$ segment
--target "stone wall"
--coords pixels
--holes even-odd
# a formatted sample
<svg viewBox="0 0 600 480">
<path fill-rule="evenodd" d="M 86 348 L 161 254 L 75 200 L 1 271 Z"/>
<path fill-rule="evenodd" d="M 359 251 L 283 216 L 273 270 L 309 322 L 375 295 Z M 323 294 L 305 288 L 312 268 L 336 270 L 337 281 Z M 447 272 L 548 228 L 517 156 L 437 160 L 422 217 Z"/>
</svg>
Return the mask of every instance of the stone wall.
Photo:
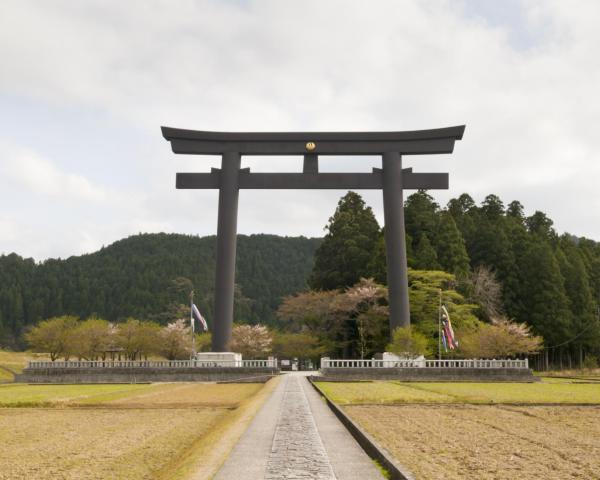
<svg viewBox="0 0 600 480">
<path fill-rule="evenodd" d="M 133 383 L 166 382 L 250 382 L 265 383 L 271 376 L 279 374 L 279 369 L 264 367 L 216 367 L 204 368 L 200 367 L 190 368 L 159 368 L 138 367 L 134 368 L 25 368 L 23 373 L 15 376 L 15 382 L 26 383 L 55 383 L 59 384 L 90 383 Z"/>
<path fill-rule="evenodd" d="M 389 380 L 394 380 L 410 382 L 524 382 L 531 383 L 539 380 L 533 376 L 531 369 L 521 368 L 517 369 L 505 368 L 321 368 L 322 377 L 318 377 L 318 381 Z"/>
</svg>

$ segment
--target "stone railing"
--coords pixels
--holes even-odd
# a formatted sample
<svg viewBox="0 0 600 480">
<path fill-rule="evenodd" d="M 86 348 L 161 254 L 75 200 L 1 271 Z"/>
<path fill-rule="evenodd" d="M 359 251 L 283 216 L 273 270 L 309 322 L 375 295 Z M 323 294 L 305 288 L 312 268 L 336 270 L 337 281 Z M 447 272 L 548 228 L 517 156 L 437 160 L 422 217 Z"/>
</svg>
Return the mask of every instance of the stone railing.
<svg viewBox="0 0 600 480">
<path fill-rule="evenodd" d="M 221 360 L 213 361 L 185 360 L 159 361 L 53 361 L 32 361 L 28 362 L 28 368 L 34 369 L 47 368 L 53 368 L 57 369 L 64 368 L 185 368 L 230 367 L 271 368 L 277 368 L 277 359 L 267 359 L 265 360 L 252 360 L 230 361 Z"/>
<path fill-rule="evenodd" d="M 520 360 L 482 360 L 476 359 L 464 360 L 420 360 L 416 359 L 412 360 L 353 360 L 321 358 L 321 368 L 422 368 L 476 368 L 480 369 L 495 368 L 528 369 L 528 359 Z"/>
</svg>

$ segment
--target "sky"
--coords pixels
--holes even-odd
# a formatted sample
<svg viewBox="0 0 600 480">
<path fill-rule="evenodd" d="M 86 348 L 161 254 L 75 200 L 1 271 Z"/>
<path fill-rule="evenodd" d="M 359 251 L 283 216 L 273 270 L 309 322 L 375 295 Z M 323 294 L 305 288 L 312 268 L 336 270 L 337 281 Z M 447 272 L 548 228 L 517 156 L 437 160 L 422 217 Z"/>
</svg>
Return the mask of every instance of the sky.
<svg viewBox="0 0 600 480">
<path fill-rule="evenodd" d="M 207 172 L 221 163 L 219 157 L 174 155 L 160 133 L 160 126 L 217 131 L 325 131 L 416 130 L 466 124 L 465 134 L 451 155 L 405 157 L 404 163 L 416 171 L 450 173 L 450 190 L 430 192 L 441 206 L 466 191 L 479 203 L 490 193 L 499 195 L 506 204 L 515 199 L 524 203 L 526 215 L 540 209 L 553 219 L 557 231 L 600 240 L 600 99 L 598 93 L 600 82 L 600 2 L 593 0 L 503 0 L 372 0 L 272 0 L 140 1 L 3 0 L 0 9 L 0 254 L 14 252 L 38 260 L 90 253 L 123 237 L 144 232 L 176 232 L 203 236 L 216 234 L 218 191 L 208 190 L 175 190 L 175 172 Z M 320 236 L 343 191 L 243 191 L 240 195 L 238 233 Z M 321 171 L 365 171 L 382 165 L 379 157 L 325 157 L 320 160 Z M 301 171 L 301 157 L 243 157 L 242 166 L 257 171 Z M 383 224 L 382 196 L 380 191 L 360 192 Z"/>
</svg>

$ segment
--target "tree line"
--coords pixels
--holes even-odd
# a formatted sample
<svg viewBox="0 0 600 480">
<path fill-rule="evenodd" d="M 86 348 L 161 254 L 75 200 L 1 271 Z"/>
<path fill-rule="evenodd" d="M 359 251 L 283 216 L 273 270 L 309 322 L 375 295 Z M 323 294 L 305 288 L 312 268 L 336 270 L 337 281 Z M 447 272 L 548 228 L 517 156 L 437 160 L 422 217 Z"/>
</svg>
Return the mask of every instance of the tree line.
<svg viewBox="0 0 600 480">
<path fill-rule="evenodd" d="M 83 321 L 73 316 L 60 316 L 41 321 L 25 333 L 25 339 L 33 351 L 47 353 L 52 361 L 62 358 L 66 361 L 75 359 L 91 361 L 122 360 L 147 360 L 149 356 L 159 356 L 171 360 L 190 358 L 193 343 L 190 325 L 183 318 L 162 326 L 155 322 L 129 318 L 124 322 L 116 324 L 94 316 Z M 201 349 L 206 347 L 206 338 L 201 335 L 196 335 L 196 341 Z"/>
<path fill-rule="evenodd" d="M 559 367 L 593 362 L 600 352 L 600 326 L 597 319 L 600 294 L 600 242 L 555 232 L 551 218 L 538 211 L 528 217 L 518 200 L 505 205 L 496 195 L 489 195 L 479 205 L 466 193 L 440 206 L 423 190 L 408 197 L 405 203 L 406 233 L 412 318 L 415 332 L 425 335 L 434 350 L 437 337 L 437 302 L 440 289 L 451 314 L 462 329 L 463 346 L 478 344 L 479 353 L 494 355 L 489 339 L 507 332 L 529 332 L 529 338 L 544 338 L 540 358 Z M 384 231 L 360 196 L 351 191 L 341 199 L 326 228 L 325 239 L 286 238 L 269 235 L 239 236 L 236 280 L 235 321 L 251 325 L 261 323 L 280 332 L 276 335 L 297 335 L 288 339 L 324 354 L 360 357 L 385 349 L 390 336 L 385 319 L 387 305 Z M 216 237 L 200 238 L 186 235 L 146 234 L 125 239 L 92 254 L 37 263 L 14 254 L 0 256 L 0 345 L 25 346 L 23 334 L 43 319 L 67 315 L 85 318 L 96 316 L 121 325 L 131 317 L 166 325 L 187 315 L 190 290 L 196 290 L 195 302 L 211 325 Z M 356 302 L 365 287 L 380 293 Z"/>
<path fill-rule="evenodd" d="M 84 318 L 95 316 L 119 323 L 131 317 L 154 321 L 162 325 L 180 318 L 181 305 L 189 305 L 190 290 L 195 289 L 194 300 L 210 324 L 212 319 L 214 299 L 214 283 L 216 240 L 214 236 L 202 237 L 162 233 L 137 235 L 121 240 L 94 253 L 65 259 L 50 259 L 37 263 L 32 259 L 25 259 L 15 253 L 0 256 L 0 346 L 17 348 L 25 346 L 23 335 L 28 328 L 44 319 L 66 315 Z M 315 251 L 321 240 L 301 237 L 280 237 L 272 235 L 238 235 L 235 317 L 239 322 L 271 324 L 276 321 L 275 313 L 282 297 L 304 289 L 313 265 Z"/>
<path fill-rule="evenodd" d="M 452 274 L 441 271 L 411 270 L 409 272 L 411 315 L 412 325 L 408 328 L 398 328 L 393 332 L 389 332 L 389 300 L 387 287 L 377 283 L 372 279 L 362 279 L 352 287 L 329 290 L 313 290 L 286 297 L 278 311 L 282 328 L 290 332 L 309 334 L 315 338 L 323 353 L 336 358 L 370 358 L 384 351 L 389 351 L 410 357 L 420 356 L 437 357 L 441 350 L 438 320 L 438 307 L 441 301 L 449 312 L 454 330 L 460 341 L 459 347 L 441 353 L 444 358 L 496 358 L 517 357 L 538 352 L 542 346 L 542 338 L 534 333 L 529 325 L 517 323 L 503 316 L 494 316 L 489 323 L 479 319 L 477 315 L 480 305 L 471 303 L 458 290 L 462 283 Z"/>
<path fill-rule="evenodd" d="M 515 200 L 505 206 L 499 197 L 489 194 L 479 206 L 467 193 L 454 198 L 442 209 L 426 191 L 420 191 L 408 197 L 405 204 L 406 238 L 408 263 L 413 272 L 409 277 L 411 293 L 411 315 L 416 328 L 432 338 L 438 337 L 431 324 L 437 321 L 435 296 L 423 301 L 423 279 L 434 272 L 445 272 L 452 275 L 452 295 L 460 295 L 462 299 L 456 304 L 472 310 L 472 315 L 484 326 L 521 325 L 543 339 L 542 356 L 546 362 L 560 367 L 584 363 L 586 355 L 592 364 L 600 351 L 600 323 L 597 318 L 600 295 L 600 243 L 568 234 L 558 235 L 551 219 L 538 210 L 532 216 L 525 216 L 522 204 Z M 371 278 L 381 285 L 386 283 L 384 230 L 379 226 L 371 209 L 357 193 L 350 192 L 341 199 L 327 226 L 327 233 L 315 256 L 315 266 L 309 280 L 310 287 L 317 292 L 344 291 L 358 284 L 362 278 Z M 350 322 L 338 336 L 354 343 L 348 354 L 358 355 L 359 324 Z M 422 308 L 430 309 L 426 317 L 422 317 Z"/>
<path fill-rule="evenodd" d="M 155 322 L 129 318 L 123 322 L 116 324 L 100 318 L 93 317 L 83 320 L 73 316 L 60 316 L 41 321 L 26 332 L 25 339 L 32 351 L 48 354 L 52 362 L 61 359 L 66 361 L 73 360 L 97 361 L 146 360 L 150 358 L 164 358 L 168 360 L 183 360 L 191 358 L 194 352 L 210 351 L 211 336 L 209 332 L 193 333 L 189 320 L 181 318 L 162 326 Z M 264 325 L 235 324 L 232 330 L 231 350 L 242 354 L 244 359 L 264 359 L 272 355 L 282 358 L 294 358 L 311 359 L 316 363 L 323 352 L 316 337 L 306 333 L 284 333 L 273 330 Z"/>
</svg>

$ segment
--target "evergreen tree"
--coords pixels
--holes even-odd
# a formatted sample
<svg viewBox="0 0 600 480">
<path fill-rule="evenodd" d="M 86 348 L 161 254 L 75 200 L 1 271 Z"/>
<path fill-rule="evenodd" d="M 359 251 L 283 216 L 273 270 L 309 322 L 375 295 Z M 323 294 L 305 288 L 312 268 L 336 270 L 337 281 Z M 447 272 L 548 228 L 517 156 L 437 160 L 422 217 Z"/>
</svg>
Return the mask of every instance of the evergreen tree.
<svg viewBox="0 0 600 480">
<path fill-rule="evenodd" d="M 523 221 L 524 217 L 524 207 L 520 202 L 515 200 L 510 203 L 507 207 L 506 211 L 506 215 L 521 221 Z"/>
<path fill-rule="evenodd" d="M 501 218 L 504 213 L 504 207 L 503 203 L 499 197 L 493 194 L 489 194 L 483 201 L 480 209 L 483 215 L 487 218 L 492 221 L 496 221 Z"/>
<path fill-rule="evenodd" d="M 475 202 L 471 196 L 463 192 L 458 198 L 452 199 L 447 203 L 448 210 L 453 217 L 457 221 L 462 217 L 468 214 L 477 208 Z"/>
<path fill-rule="evenodd" d="M 482 265 L 492 268 L 503 287 L 503 298 L 507 304 L 515 301 L 512 297 L 513 288 L 517 281 L 517 272 L 515 256 L 509 237 L 510 229 L 510 223 L 504 213 L 504 206 L 498 197 L 494 195 L 488 195 L 479 210 L 476 222 L 477 227 L 474 231 L 467 246 L 468 252 L 473 268 Z"/>
<path fill-rule="evenodd" d="M 475 230 L 475 218 L 478 214 L 478 210 L 472 197 L 465 193 L 456 198 L 450 200 L 447 205 L 448 211 L 453 218 L 467 245 Z"/>
<path fill-rule="evenodd" d="M 564 287 L 564 280 L 561 274 L 557 260 L 549 244 L 543 241 L 529 243 L 527 253 L 522 260 L 522 265 L 520 269 L 520 304 L 522 308 L 518 319 L 524 320 L 535 329 L 536 333 L 543 336 L 546 347 L 556 345 L 567 339 L 572 332 L 571 315 Z"/>
<path fill-rule="evenodd" d="M 524 309 L 520 303 L 520 279 L 524 273 L 520 272 L 525 268 L 526 259 L 533 240 L 531 235 L 528 233 L 524 224 L 524 219 L 508 213 L 511 209 L 510 205 L 506 216 L 505 230 L 508 240 L 510 250 L 514 259 L 514 267 L 513 274 L 504 279 L 502 287 L 503 293 L 503 301 L 504 309 L 509 318 L 517 318 L 520 322 L 524 322 L 526 318 L 519 318 Z"/>
<path fill-rule="evenodd" d="M 316 251 L 314 268 L 309 281 L 311 288 L 321 290 L 331 290 L 351 286 L 358 282 L 362 276 L 366 278 L 372 276 L 371 261 L 379 239 L 380 229 L 371 208 L 366 206 L 362 197 L 354 192 L 348 192 L 339 202 L 336 210 L 326 227 L 327 233 L 322 243 Z"/>
<path fill-rule="evenodd" d="M 405 220 L 406 232 L 413 240 L 413 248 L 416 253 L 417 245 L 421 240 L 421 235 L 426 234 L 430 242 L 435 239 L 439 222 L 439 215 L 438 217 L 439 206 L 427 192 L 423 190 L 419 190 L 418 192 L 413 194 L 408 197 L 405 203 Z"/>
<path fill-rule="evenodd" d="M 443 270 L 454 274 L 459 277 L 467 277 L 469 270 L 469 258 L 466 251 L 464 240 L 453 219 L 449 212 L 446 211 L 441 213 L 439 228 L 437 238 L 437 258 Z"/>
<path fill-rule="evenodd" d="M 546 216 L 543 212 L 537 211 L 531 216 L 526 218 L 525 222 L 530 232 L 548 240 L 556 238 L 556 233 L 552 227 L 553 221 Z"/>
<path fill-rule="evenodd" d="M 384 226 L 378 239 L 369 268 L 372 276 L 379 284 L 387 285 L 387 272 L 386 251 Z M 406 234 L 405 245 L 406 243 L 407 263 L 409 267 L 414 267 L 415 260 L 412 245 L 412 238 Z"/>
<path fill-rule="evenodd" d="M 565 290 L 572 317 L 573 340 L 569 347 L 573 346 L 578 350 L 579 362 L 583 360 L 582 349 L 586 346 L 590 346 L 600 341 L 600 332 L 595 317 L 596 305 L 593 298 L 588 276 L 581 254 L 569 238 L 563 237 L 561 241 L 561 247 L 557 251 L 557 257 L 560 269 L 564 279 Z"/>
<path fill-rule="evenodd" d="M 415 251 L 414 268 L 421 270 L 440 270 L 437 254 L 435 250 L 432 246 L 427 235 L 426 234 L 422 234 Z"/>
</svg>

